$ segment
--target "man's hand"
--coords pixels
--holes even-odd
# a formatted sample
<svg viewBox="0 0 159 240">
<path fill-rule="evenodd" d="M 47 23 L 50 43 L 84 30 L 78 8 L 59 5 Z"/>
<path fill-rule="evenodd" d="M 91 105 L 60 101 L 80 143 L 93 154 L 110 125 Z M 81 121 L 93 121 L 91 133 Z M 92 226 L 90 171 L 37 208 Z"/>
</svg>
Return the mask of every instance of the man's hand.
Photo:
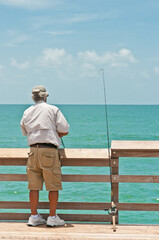
<svg viewBox="0 0 159 240">
<path fill-rule="evenodd" d="M 66 133 L 57 132 L 59 137 L 61 138 L 66 135 L 68 134 L 68 132 Z"/>
</svg>

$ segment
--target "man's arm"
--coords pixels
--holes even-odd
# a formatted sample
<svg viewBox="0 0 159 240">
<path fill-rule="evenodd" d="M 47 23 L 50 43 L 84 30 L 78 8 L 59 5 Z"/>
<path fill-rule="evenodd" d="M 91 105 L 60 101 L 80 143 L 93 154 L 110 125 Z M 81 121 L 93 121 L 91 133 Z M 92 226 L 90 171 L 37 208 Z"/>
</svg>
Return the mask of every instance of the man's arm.
<svg viewBox="0 0 159 240">
<path fill-rule="evenodd" d="M 24 114 L 23 116 L 20 123 L 22 134 L 23 132 L 23 136 L 26 136 L 27 134 L 27 133 L 24 123 Z"/>
<path fill-rule="evenodd" d="M 62 138 L 62 137 L 67 135 L 69 133 L 67 132 L 65 133 L 57 132 L 59 137 Z"/>
<path fill-rule="evenodd" d="M 25 136 L 27 135 L 27 132 L 24 126 L 21 125 L 21 129 L 24 137 Z"/>
<path fill-rule="evenodd" d="M 61 139 L 62 137 L 67 135 L 69 132 L 69 125 L 66 120 L 65 118 L 59 109 L 58 110 L 56 116 L 56 130 L 58 134 L 58 135 Z"/>
</svg>

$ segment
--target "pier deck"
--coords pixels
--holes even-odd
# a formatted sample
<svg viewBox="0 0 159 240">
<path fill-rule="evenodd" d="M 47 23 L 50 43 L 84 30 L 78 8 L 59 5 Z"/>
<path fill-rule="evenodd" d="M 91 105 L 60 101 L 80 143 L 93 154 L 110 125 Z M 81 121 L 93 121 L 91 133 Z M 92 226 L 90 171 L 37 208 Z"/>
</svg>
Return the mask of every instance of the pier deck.
<svg viewBox="0 0 159 240">
<path fill-rule="evenodd" d="M 58 214 L 67 222 L 66 226 L 53 228 L 47 228 L 46 226 L 28 227 L 25 221 L 27 220 L 30 214 L 22 211 L 29 208 L 29 202 L 23 201 L 8 201 L 9 199 L 4 200 L 0 202 L 0 209 L 4 210 L 0 214 L 0 239 L 36 239 L 41 240 L 45 239 L 62 240 L 108 239 L 129 240 L 134 239 L 141 240 L 159 240 L 159 225 L 125 225 L 117 224 L 117 232 L 113 232 L 112 225 L 111 226 L 112 217 L 107 214 L 83 214 L 82 210 L 101 210 L 110 208 L 110 202 L 58 202 L 58 209 L 65 210 L 80 210 L 82 214 L 75 213 L 63 214 Z M 111 159 L 108 158 L 108 149 L 61 149 L 59 150 L 63 167 L 71 166 L 90 167 L 109 167 L 111 161 L 112 175 L 112 185 L 114 193 L 113 199 L 118 209 L 116 216 L 116 223 L 120 223 L 118 220 L 118 212 L 121 211 L 159 211 L 159 203 L 132 202 L 124 203 L 119 201 L 119 183 L 159 183 L 159 175 L 120 175 L 119 166 L 120 158 L 124 157 L 129 158 L 144 157 L 153 159 L 151 158 L 159 158 L 159 141 L 113 141 L 111 148 Z M 0 166 L 25 166 L 27 161 L 27 153 L 29 149 L 0 149 Z M 110 182 L 110 175 L 88 175 L 87 170 L 84 174 L 62 174 L 62 182 Z M 4 173 L 0 174 L 0 181 L 27 181 L 26 174 L 19 174 L 19 172 L 15 174 L 9 173 Z M 48 202 L 40 202 L 38 208 L 41 209 L 48 209 L 49 207 Z M 22 212 L 16 212 L 16 209 L 21 209 Z M 99 222 L 99 224 L 92 224 L 92 222 Z M 14 208 L 14 213 L 9 211 Z M 84 222 L 80 224 L 73 222 Z M 91 222 L 86 225 L 85 222 Z M 101 224 L 104 222 L 108 224 Z"/>
<path fill-rule="evenodd" d="M 60 227 L 48 228 L 45 225 L 36 227 L 28 227 L 25 222 L 20 223 L 10 222 L 0 222 L 0 239 L 25 239 L 52 240 L 80 240 L 93 239 L 91 240 L 98 239 L 107 239 L 112 240 L 116 239 L 121 240 L 133 240 L 131 239 L 140 240 L 159 240 L 159 226 L 155 225 L 146 225 L 148 226 L 142 225 L 117 225 L 117 231 L 113 232 L 111 225 L 99 224 L 75 224 L 69 223 L 64 226 Z"/>
</svg>

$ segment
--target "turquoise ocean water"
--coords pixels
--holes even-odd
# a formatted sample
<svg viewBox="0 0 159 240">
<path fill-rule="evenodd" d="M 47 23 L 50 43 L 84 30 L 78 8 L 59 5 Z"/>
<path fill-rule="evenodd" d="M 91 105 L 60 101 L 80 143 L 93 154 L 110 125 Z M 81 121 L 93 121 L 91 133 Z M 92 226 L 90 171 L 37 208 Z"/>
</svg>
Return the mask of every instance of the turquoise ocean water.
<svg viewBox="0 0 159 240">
<path fill-rule="evenodd" d="M 151 106 L 143 105 L 108 105 L 108 115 L 110 140 L 159 140 L 159 106 L 155 105 Z M 66 148 L 107 148 L 107 141 L 105 113 L 105 109 L 103 105 L 57 105 L 64 114 L 70 125 L 70 131 L 69 135 L 63 138 Z M 30 105 L 0 105 L 0 148 L 27 148 L 27 139 L 22 136 L 19 123 L 24 110 Z M 110 202 L 110 183 L 63 183 L 63 189 L 60 193 L 59 201 L 95 202 Z M 150 184 L 140 183 L 136 184 L 132 183 L 119 183 L 119 202 L 126 202 L 159 203 L 159 183 Z M 125 158 L 120 158 L 120 174 L 127 175 L 127 174 L 150 175 L 159 175 L 159 158 Z M 27 182 L 0 182 L 0 201 L 29 201 L 27 186 Z M 119 213 L 119 219 L 120 223 L 158 224 L 159 224 L 159 212 L 144 212 L 124 211 Z M 63 174 L 109 174 L 109 169 L 104 167 L 62 167 Z M 26 171 L 25 167 L 20 167 L 0 166 L 0 173 L 20 173 L 25 174 Z M 40 201 L 47 201 L 47 193 L 44 186 L 44 191 L 40 192 Z M 90 213 L 90 211 L 80 211 L 58 210 L 58 212 L 67 213 Z M 92 211 L 91 213 L 107 214 L 103 211 Z M 18 210 L 16 212 L 20 212 L 23 210 Z"/>
</svg>

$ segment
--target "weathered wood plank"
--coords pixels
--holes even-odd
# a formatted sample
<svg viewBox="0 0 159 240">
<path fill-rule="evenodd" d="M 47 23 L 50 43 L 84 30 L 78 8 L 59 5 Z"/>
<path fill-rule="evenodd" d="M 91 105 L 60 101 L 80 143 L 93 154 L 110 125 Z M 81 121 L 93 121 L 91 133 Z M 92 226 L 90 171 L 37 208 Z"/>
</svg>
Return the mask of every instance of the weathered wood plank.
<svg viewBox="0 0 159 240">
<path fill-rule="evenodd" d="M 155 203 L 117 203 L 117 209 L 121 211 L 159 211 L 159 204 Z"/>
<path fill-rule="evenodd" d="M 110 203 L 91 202 L 58 202 L 57 210 L 58 209 L 63 209 L 80 210 L 103 210 L 109 208 L 110 208 Z M 0 209 L 30 209 L 30 203 L 28 202 L 14 201 L 16 202 L 8 201 L 0 201 Z M 40 202 L 38 205 L 38 209 L 49 209 L 49 202 Z"/>
<path fill-rule="evenodd" d="M 60 152 L 61 159 L 77 159 L 75 158 L 84 159 L 109 159 L 108 156 L 109 156 L 108 153 L 108 149 L 59 149 L 59 154 Z"/>
<path fill-rule="evenodd" d="M 0 158 L 0 166 L 26 166 L 27 163 L 27 159 L 25 158 Z"/>
<path fill-rule="evenodd" d="M 109 166 L 109 160 L 107 159 L 84 159 L 77 158 L 73 159 L 63 159 L 61 160 L 62 166 L 79 166 L 100 167 Z M 27 158 L 1 158 L 0 161 L 0 165 L 5 166 L 26 166 L 27 162 Z"/>
<path fill-rule="evenodd" d="M 158 158 L 159 156 L 159 150 L 134 150 L 136 151 L 132 150 L 113 150 L 112 148 L 112 154 L 111 152 L 112 157 L 131 157 L 138 158 L 136 157 L 140 158 L 138 157 L 145 158 L 150 158 L 148 157 L 154 158 Z"/>
<path fill-rule="evenodd" d="M 58 205 L 58 209 L 64 209 L 79 210 L 102 210 L 106 209 L 110 207 L 110 203 L 96 202 L 59 202 Z"/>
<path fill-rule="evenodd" d="M 66 221 L 77 221 L 94 222 L 111 222 L 111 216 L 106 214 L 73 214 L 58 214 L 60 218 L 65 220 Z M 0 213 L 0 220 L 28 220 L 30 216 L 30 214 L 28 213 Z M 41 214 L 46 220 L 49 214 Z"/>
<path fill-rule="evenodd" d="M 112 218 L 110 215 L 104 214 L 99 215 L 101 214 L 59 214 L 60 217 L 66 221 L 73 221 L 88 222 L 111 222 Z"/>
<path fill-rule="evenodd" d="M 59 152 L 61 157 L 61 161 L 63 166 L 109 166 L 108 151 L 107 149 L 59 149 Z M 21 166 L 25 166 L 27 162 L 27 157 L 30 150 L 28 149 L 2 149 L 1 147 L 0 152 L 0 165 Z"/>
<path fill-rule="evenodd" d="M 59 202 L 58 205 L 57 209 L 61 209 L 80 210 L 101 210 L 108 209 L 111 207 L 111 203 L 105 202 L 107 203 L 95 202 Z M 159 211 L 159 203 L 116 203 L 118 211 Z M 14 202 L 10 201 L 0 201 L 0 209 L 30 209 L 30 205 L 29 202 L 22 202 L 18 201 Z M 40 202 L 38 205 L 38 209 L 49 209 L 49 202 Z"/>
<path fill-rule="evenodd" d="M 155 183 L 159 183 L 159 176 L 157 175 L 152 176 L 146 175 L 112 175 L 112 182 L 115 183 Z M 72 175 L 66 174 L 68 175 L 62 175 L 62 181 L 65 182 L 110 182 L 110 176 L 108 175 Z M 27 181 L 27 175 L 25 174 L 0 174 L 0 181 Z M 114 189 L 114 191 L 118 191 L 116 190 Z M 117 202 L 117 199 L 116 200 Z"/>
<path fill-rule="evenodd" d="M 62 166 L 82 166 L 97 167 L 104 167 L 104 166 L 108 167 L 109 165 L 109 160 L 107 159 L 98 158 L 96 159 L 89 159 L 83 158 L 79 159 L 81 158 L 67 159 L 68 158 L 64 159 L 61 160 Z"/>
<path fill-rule="evenodd" d="M 28 154 L 30 150 L 29 148 L 0 148 L 0 159 L 3 158 L 8 159 L 6 158 L 11 159 L 18 159 L 18 158 L 22 159 L 26 159 L 28 156 Z"/>
<path fill-rule="evenodd" d="M 27 175 L 25 174 L 0 174 L 0 181 L 27 181 Z"/>
<path fill-rule="evenodd" d="M 103 160 L 108 159 L 108 149 L 59 149 L 59 154 L 60 152 L 61 159 L 77 159 L 75 158 L 82 159 L 101 159 Z M 28 156 L 28 152 L 31 150 L 28 148 L 0 148 L 0 159 L 16 159 L 20 158 L 21 159 L 26 159 Z"/>
<path fill-rule="evenodd" d="M 113 227 L 109 224 L 97 223 L 99 224 L 91 223 L 92 224 L 85 223 L 81 224 L 77 223 L 69 223 L 68 221 L 64 227 L 50 228 L 49 229 L 44 226 L 45 225 L 33 228 L 28 228 L 27 223 L 22 221 L 18 222 L 17 221 L 13 222 L 9 222 L 1 221 L 0 226 L 1 231 L 0 232 L 0 239 L 15 240 L 31 240 L 35 239 L 42 240 L 82 240 L 122 240 L 159 240 L 159 225 L 129 224 L 122 224 L 117 226 L 117 231 L 113 233 Z"/>
<path fill-rule="evenodd" d="M 159 157 L 159 141 L 112 141 L 111 146 L 111 156 L 114 157 Z"/>
<path fill-rule="evenodd" d="M 30 203 L 25 201 L 21 202 L 23 201 L 0 201 L 0 209 L 30 209 Z M 46 204 L 43 203 L 38 204 L 41 206 L 41 204 L 42 204 L 43 208 L 45 204 L 45 208 L 42 209 L 48 209 L 49 207 L 49 203 L 47 202 L 44 203 Z"/>
<path fill-rule="evenodd" d="M 114 175 L 112 176 L 112 180 L 113 182 L 128 183 L 159 183 L 159 176 L 157 175 L 150 175 L 152 176 L 148 175 Z"/>
<path fill-rule="evenodd" d="M 110 176 L 108 175 L 73 175 L 69 174 L 71 175 L 62 175 L 62 181 L 65 182 L 110 182 Z"/>
<path fill-rule="evenodd" d="M 115 140 L 114 142 L 114 139 L 111 143 L 111 149 L 116 149 L 120 150 L 125 149 L 130 150 L 134 149 L 132 150 L 158 150 L 159 148 L 159 141 L 136 141 L 128 140 L 124 141 L 120 140 Z"/>
<path fill-rule="evenodd" d="M 62 181 L 65 182 L 110 182 L 110 176 L 108 175 L 73 175 L 65 174 L 67 175 L 62 175 Z M 27 181 L 27 175 L 25 174 L 0 174 L 0 181 Z"/>
</svg>

